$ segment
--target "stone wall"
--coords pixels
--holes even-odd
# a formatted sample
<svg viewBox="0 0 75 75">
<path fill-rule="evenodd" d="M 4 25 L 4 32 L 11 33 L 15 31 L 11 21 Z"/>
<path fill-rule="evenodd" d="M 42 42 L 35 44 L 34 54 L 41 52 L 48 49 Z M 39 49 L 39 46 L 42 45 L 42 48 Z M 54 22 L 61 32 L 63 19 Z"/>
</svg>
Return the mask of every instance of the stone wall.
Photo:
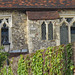
<svg viewBox="0 0 75 75">
<path fill-rule="evenodd" d="M 25 12 L 19 11 L 13 10 L 15 11 L 9 10 L 11 11 L 7 10 L 9 11 L 0 11 L 0 15 L 12 15 L 12 29 L 11 27 L 12 31 L 12 37 L 11 35 L 12 39 L 12 45 L 11 50 L 24 49 L 29 49 L 29 52 L 32 53 L 32 52 L 37 50 L 40 49 L 46 48 L 50 46 L 60 45 L 60 25 L 59 21 L 61 21 L 59 19 L 53 20 L 29 20 L 27 18 L 27 14 L 26 16 Z M 53 40 L 47 40 L 49 39 L 43 40 L 41 40 L 41 25 L 43 22 L 44 21 L 45 21 L 46 24 L 48 25 L 50 21 L 52 21 L 53 25 Z M 72 17 L 75 13 L 75 10 L 63 10 L 59 11 L 60 18 L 61 17 L 70 16 L 70 18 L 72 14 Z M 71 41 L 72 40 L 68 41 L 71 42 Z"/>
<path fill-rule="evenodd" d="M 12 17 L 12 25 L 13 23 L 12 32 L 13 40 L 12 38 L 13 42 L 13 48 L 16 49 L 24 49 L 22 48 L 27 49 L 27 42 L 28 44 L 28 48 L 30 53 L 32 53 L 32 52 L 37 50 L 40 49 L 46 48 L 50 46 L 60 45 L 60 20 L 58 19 L 53 20 L 28 20 L 26 14 L 25 16 L 25 11 L 24 13 L 19 11 L 11 11 Z M 45 21 L 46 25 L 48 25 L 50 21 L 53 23 L 53 40 L 47 40 L 49 39 L 43 40 L 41 40 L 41 25 L 43 22 L 44 21 Z M 68 17 L 75 14 L 75 10 L 62 10 L 60 11 L 59 12 L 60 17 L 64 16 L 63 17 L 69 16 Z M 71 37 L 70 35 L 69 37 Z M 70 41 L 69 42 L 70 44 Z"/>
<path fill-rule="evenodd" d="M 29 53 L 31 53 L 39 49 L 44 49 L 51 46 L 55 46 L 56 45 L 55 40 L 56 39 L 50 40 L 46 40 L 48 39 L 44 40 L 41 40 L 41 24 L 44 22 L 41 20 L 36 20 L 38 21 L 32 20 L 28 20 L 28 43 Z M 48 25 L 50 21 L 46 21 L 46 22 Z"/>
<path fill-rule="evenodd" d="M 75 9 L 71 10 L 67 10 L 66 9 L 59 11 L 59 13 L 60 17 L 62 15 L 68 16 L 66 15 L 71 16 L 75 14 Z"/>
<path fill-rule="evenodd" d="M 7 10 L 9 11 L 0 11 L 0 15 L 6 15 L 4 16 L 11 15 L 12 17 L 12 28 L 11 26 L 12 34 L 11 32 L 12 36 L 11 34 L 12 40 L 11 38 L 12 42 L 12 44 L 11 48 L 10 46 L 11 50 L 24 49 L 28 49 L 27 40 L 27 17 L 25 13 L 25 12 L 18 11 L 14 10 L 15 11 L 9 10 L 11 11 Z"/>
<path fill-rule="evenodd" d="M 25 13 L 21 12 L 16 11 L 18 12 L 13 12 L 12 15 L 12 21 L 13 25 L 12 30 L 12 34 L 13 40 L 12 38 L 13 42 L 13 48 L 16 49 L 27 49 L 27 18 L 26 20 L 27 16 L 26 17 Z"/>
<path fill-rule="evenodd" d="M 68 23 L 65 18 L 69 18 L 70 16 L 70 18 L 75 16 L 74 13 L 75 15 L 75 10 L 62 10 L 60 11 L 59 12 L 60 18 L 64 18 L 60 20 L 62 21 L 59 20 L 61 19 L 49 20 L 27 20 L 28 22 L 28 45 L 29 51 L 30 53 L 37 50 L 38 49 L 47 48 L 49 46 L 53 46 L 58 45 L 56 46 L 60 45 L 60 40 L 61 40 L 60 35 L 61 33 L 60 32 L 60 28 L 64 22 L 65 23 L 67 24 L 65 25 L 69 27 L 68 36 L 68 40 L 70 44 L 71 42 L 71 36 L 70 32 L 71 34 L 70 29 L 71 26 L 69 26 L 73 23 L 71 22 L 74 22 L 75 18 L 72 18 L 74 19 L 70 22 L 72 23 Z M 53 40 L 47 40 L 49 39 L 45 40 L 41 40 L 41 25 L 43 22 L 43 21 L 48 25 L 51 20 L 53 24 Z"/>
</svg>

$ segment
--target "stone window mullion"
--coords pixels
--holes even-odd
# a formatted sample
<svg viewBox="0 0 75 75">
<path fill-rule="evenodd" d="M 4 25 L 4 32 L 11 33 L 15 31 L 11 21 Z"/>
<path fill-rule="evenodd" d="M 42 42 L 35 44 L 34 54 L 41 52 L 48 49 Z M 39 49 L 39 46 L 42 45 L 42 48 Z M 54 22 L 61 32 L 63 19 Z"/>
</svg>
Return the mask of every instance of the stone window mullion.
<svg viewBox="0 0 75 75">
<path fill-rule="evenodd" d="M 75 37 L 74 33 L 73 33 L 75 29 L 72 27 L 74 27 L 73 24 L 75 21 L 75 14 L 63 14 L 59 16 L 62 18 L 63 18 L 62 21 L 59 22 L 59 25 L 63 23 L 65 20 L 66 25 L 67 23 L 68 29 L 68 42 L 70 43 L 75 41 Z"/>
<path fill-rule="evenodd" d="M 72 27 L 68 26 L 68 31 L 69 43 L 71 43 L 71 32 L 70 28 Z"/>
<path fill-rule="evenodd" d="M 41 26 L 41 31 L 42 37 L 41 35 L 42 40 L 53 40 L 53 22 L 52 21 L 48 22 L 49 21 L 44 21 Z M 50 38 L 49 36 L 50 34 Z M 49 32 L 49 30 L 50 30 L 50 31 Z"/>
<path fill-rule="evenodd" d="M 61 25 L 59 23 L 60 19 L 59 19 L 55 21 L 55 25 L 56 33 L 56 46 L 59 46 L 60 44 L 60 27 Z"/>
</svg>

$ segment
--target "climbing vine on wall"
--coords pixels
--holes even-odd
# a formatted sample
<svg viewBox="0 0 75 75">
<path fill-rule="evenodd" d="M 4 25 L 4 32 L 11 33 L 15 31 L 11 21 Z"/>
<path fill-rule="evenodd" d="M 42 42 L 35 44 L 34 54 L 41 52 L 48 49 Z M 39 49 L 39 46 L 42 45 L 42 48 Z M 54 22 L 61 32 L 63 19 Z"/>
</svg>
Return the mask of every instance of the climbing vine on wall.
<svg viewBox="0 0 75 75">
<path fill-rule="evenodd" d="M 64 46 L 62 45 L 59 47 L 49 47 L 47 51 L 44 53 L 46 54 L 45 59 L 45 66 L 44 64 L 45 71 L 45 75 L 49 75 L 47 74 L 51 75 L 54 75 L 59 74 L 57 75 L 62 75 L 62 70 L 61 69 L 63 68 L 63 64 L 62 59 L 63 61 L 63 56 L 62 55 L 64 50 Z"/>
<path fill-rule="evenodd" d="M 29 54 L 25 56 L 21 55 L 19 60 L 18 63 L 18 67 L 17 71 L 18 75 L 73 75 L 73 64 L 72 57 L 73 53 L 72 46 L 73 45 L 69 44 L 65 46 L 63 45 L 58 46 L 54 47 L 48 47 L 46 51 L 46 49 L 44 50 L 37 50 L 35 53 Z M 5 70 L 6 72 L 6 69 Z"/>
<path fill-rule="evenodd" d="M 62 74 L 67 75 L 73 75 L 73 64 L 72 59 L 71 61 L 73 50 L 72 52 L 72 47 L 71 46 L 73 45 L 69 44 L 67 46 L 61 45 L 57 47 L 48 47 L 47 50 L 40 50 L 36 51 L 33 55 L 32 53 L 32 56 L 28 57 L 29 59 L 30 60 L 24 59 L 23 58 L 24 62 L 22 63 L 25 63 L 25 61 L 29 62 L 29 66 L 28 63 L 26 63 L 27 65 L 26 64 L 25 69 L 21 69 L 20 67 L 21 71 L 23 70 L 27 72 L 24 74 L 29 75 L 64 75 Z M 27 73 L 30 72 L 30 74 Z M 20 64 L 19 65 L 22 67 Z"/>
<path fill-rule="evenodd" d="M 64 73 L 67 75 L 73 75 L 73 68 L 74 68 L 72 59 L 73 55 L 72 44 L 69 44 L 65 46 L 65 49 L 63 54 L 64 62 Z"/>
<path fill-rule="evenodd" d="M 3 52 L 1 51 L 5 48 L 2 46 L 0 46 L 0 70 L 3 66 L 4 62 L 9 54 L 7 52 Z"/>
<path fill-rule="evenodd" d="M 0 75 L 14 75 L 13 71 L 11 67 L 11 66 L 6 67 L 8 66 L 3 66 L 5 67 L 1 70 Z"/>
<path fill-rule="evenodd" d="M 36 52 L 31 59 L 31 69 L 32 75 L 42 75 L 43 73 L 43 56 L 41 50 L 40 50 Z"/>
</svg>

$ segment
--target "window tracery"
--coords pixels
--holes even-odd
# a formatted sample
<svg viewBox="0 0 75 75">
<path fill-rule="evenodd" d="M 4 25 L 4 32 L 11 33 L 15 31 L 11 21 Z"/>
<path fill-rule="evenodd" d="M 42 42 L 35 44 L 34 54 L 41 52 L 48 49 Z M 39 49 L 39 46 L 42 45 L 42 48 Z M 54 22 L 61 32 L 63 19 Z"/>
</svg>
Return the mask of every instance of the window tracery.
<svg viewBox="0 0 75 75">
<path fill-rule="evenodd" d="M 52 21 L 44 21 L 41 25 L 41 30 L 42 36 L 42 40 L 53 40 L 53 25 Z"/>
<path fill-rule="evenodd" d="M 11 20 L 12 16 L 10 15 L 0 15 L 0 45 L 6 45 L 10 44 L 10 48 L 12 48 L 12 18 Z"/>
<path fill-rule="evenodd" d="M 69 43 L 74 42 L 74 39 L 75 39 L 74 33 L 75 33 L 75 17 L 70 15 L 70 16 L 65 16 L 64 15 L 59 19 L 59 26 L 62 26 L 65 21 L 65 24 L 68 27 L 68 38 L 67 39 L 68 39 Z M 60 32 L 60 44 L 61 44 L 61 32 Z M 60 30 L 61 30 L 61 27 L 60 27 Z M 70 17 L 71 16 L 71 17 Z M 65 32 L 65 31 L 64 32 Z M 65 36 L 65 35 L 64 36 Z"/>
</svg>

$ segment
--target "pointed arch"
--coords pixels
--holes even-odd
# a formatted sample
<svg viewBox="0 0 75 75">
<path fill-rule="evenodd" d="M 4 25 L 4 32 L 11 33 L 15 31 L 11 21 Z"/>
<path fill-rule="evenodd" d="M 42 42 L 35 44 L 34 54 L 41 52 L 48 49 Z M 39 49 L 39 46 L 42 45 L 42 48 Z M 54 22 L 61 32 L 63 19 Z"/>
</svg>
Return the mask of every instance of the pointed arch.
<svg viewBox="0 0 75 75">
<path fill-rule="evenodd" d="M 42 40 L 46 40 L 46 25 L 44 21 L 41 26 L 41 30 L 42 36 Z"/>
<path fill-rule="evenodd" d="M 5 45 L 5 51 L 7 51 L 8 47 L 6 44 L 10 44 L 10 49 L 13 48 L 12 39 L 12 15 L 0 15 L 0 46 L 3 45 L 3 39 L 5 43 L 4 47 Z M 7 36 L 6 37 L 6 38 L 3 37 Z M 5 34 L 5 35 L 4 36 L 4 34 Z"/>
<path fill-rule="evenodd" d="M 1 45 L 5 45 L 9 44 L 9 26 L 10 28 L 9 22 L 9 18 L 3 18 L 5 19 L 1 19 L 0 23 L 0 27 L 1 31 L 0 30 L 1 34 Z"/>
<path fill-rule="evenodd" d="M 48 40 L 53 40 L 53 25 L 51 21 L 48 25 Z"/>
<path fill-rule="evenodd" d="M 3 27 L 4 22 L 9 28 L 10 26 L 8 22 L 8 19 L 6 19 L 4 18 L 1 23 L 0 26 L 1 27 Z"/>
</svg>

